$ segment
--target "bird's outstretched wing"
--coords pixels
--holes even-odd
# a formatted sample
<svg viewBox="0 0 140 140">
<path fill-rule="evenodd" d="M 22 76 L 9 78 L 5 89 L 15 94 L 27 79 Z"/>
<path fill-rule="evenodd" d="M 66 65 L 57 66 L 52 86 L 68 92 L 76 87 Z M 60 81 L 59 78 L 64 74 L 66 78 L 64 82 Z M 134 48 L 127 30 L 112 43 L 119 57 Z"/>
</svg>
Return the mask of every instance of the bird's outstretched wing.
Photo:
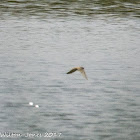
<svg viewBox="0 0 140 140">
<path fill-rule="evenodd" d="M 69 74 L 70 74 L 76 71 L 77 69 L 78 68 L 74 68 L 72 69 L 68 72 L 66 73 Z"/>
<path fill-rule="evenodd" d="M 84 70 L 83 68 L 81 71 L 80 69 L 81 74 L 88 80 L 88 79 Z"/>
</svg>

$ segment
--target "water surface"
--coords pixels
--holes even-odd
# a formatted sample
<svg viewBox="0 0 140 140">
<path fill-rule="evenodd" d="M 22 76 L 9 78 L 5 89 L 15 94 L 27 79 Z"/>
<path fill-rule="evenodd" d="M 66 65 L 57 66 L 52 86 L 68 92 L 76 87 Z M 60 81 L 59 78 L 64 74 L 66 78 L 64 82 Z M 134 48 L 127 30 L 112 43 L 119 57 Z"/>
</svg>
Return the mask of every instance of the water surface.
<svg viewBox="0 0 140 140">
<path fill-rule="evenodd" d="M 22 134 L 18 138 L 23 140 L 28 139 L 46 139 L 47 133 L 53 132 L 53 136 L 48 139 L 61 140 L 140 140 L 140 134 L 140 66 L 139 62 L 140 58 L 140 31 L 139 6 L 140 2 L 137 0 L 115 0 L 95 0 L 91 1 L 55 0 L 1 0 L 0 3 L 0 111 L 0 138 L 4 132 Z M 76 72 L 70 76 L 66 74 L 71 68 L 77 66 L 84 66 L 89 80 L 85 80 L 80 73 Z M 31 101 L 40 106 L 40 108 L 31 107 L 27 104 Z M 28 135 L 28 133 L 35 134 L 43 134 L 38 136 Z M 12 139 L 6 137 L 2 139 Z"/>
</svg>

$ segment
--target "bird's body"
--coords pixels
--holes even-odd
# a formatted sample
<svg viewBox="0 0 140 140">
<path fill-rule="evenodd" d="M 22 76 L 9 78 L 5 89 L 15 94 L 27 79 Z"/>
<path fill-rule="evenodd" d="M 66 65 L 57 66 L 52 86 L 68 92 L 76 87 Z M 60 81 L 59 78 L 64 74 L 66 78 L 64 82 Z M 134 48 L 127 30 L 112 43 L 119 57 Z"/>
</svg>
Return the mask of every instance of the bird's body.
<svg viewBox="0 0 140 140">
<path fill-rule="evenodd" d="M 85 72 L 83 67 L 75 67 L 68 72 L 66 73 L 69 74 L 70 74 L 76 71 L 80 71 L 83 76 L 88 80 L 88 79 Z"/>
</svg>

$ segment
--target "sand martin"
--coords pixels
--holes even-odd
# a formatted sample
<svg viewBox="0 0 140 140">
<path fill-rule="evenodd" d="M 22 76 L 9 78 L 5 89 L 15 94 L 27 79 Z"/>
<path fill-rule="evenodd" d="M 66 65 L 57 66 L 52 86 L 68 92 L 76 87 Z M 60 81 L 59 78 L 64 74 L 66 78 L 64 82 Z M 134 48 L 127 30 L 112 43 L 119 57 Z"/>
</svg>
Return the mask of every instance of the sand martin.
<svg viewBox="0 0 140 140">
<path fill-rule="evenodd" d="M 88 80 L 87 76 L 86 75 L 85 71 L 83 67 L 76 67 L 72 69 L 68 72 L 66 73 L 69 74 L 70 74 L 76 71 L 80 71 L 83 76 Z"/>
</svg>

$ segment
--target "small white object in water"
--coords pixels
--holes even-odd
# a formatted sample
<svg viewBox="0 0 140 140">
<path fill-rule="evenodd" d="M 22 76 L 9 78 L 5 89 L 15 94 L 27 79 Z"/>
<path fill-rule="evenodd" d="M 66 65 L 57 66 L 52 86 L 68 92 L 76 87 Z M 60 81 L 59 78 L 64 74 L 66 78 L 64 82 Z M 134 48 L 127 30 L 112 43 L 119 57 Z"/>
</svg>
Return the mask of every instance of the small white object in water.
<svg viewBox="0 0 140 140">
<path fill-rule="evenodd" d="M 33 106 L 33 102 L 29 102 L 29 105 Z"/>
<path fill-rule="evenodd" d="M 35 105 L 36 108 L 39 108 L 39 105 Z"/>
</svg>

